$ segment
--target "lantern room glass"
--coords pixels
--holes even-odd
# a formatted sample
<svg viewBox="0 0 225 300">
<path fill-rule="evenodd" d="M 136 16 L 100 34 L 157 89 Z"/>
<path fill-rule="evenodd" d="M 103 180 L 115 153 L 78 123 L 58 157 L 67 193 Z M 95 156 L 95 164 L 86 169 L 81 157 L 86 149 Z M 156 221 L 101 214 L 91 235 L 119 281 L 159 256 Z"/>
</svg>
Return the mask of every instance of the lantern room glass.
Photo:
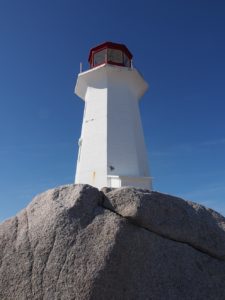
<svg viewBox="0 0 225 300">
<path fill-rule="evenodd" d="M 121 66 L 129 67 L 131 66 L 131 62 L 127 55 L 121 50 L 119 49 L 110 48 L 107 48 L 100 50 L 93 53 L 93 58 L 91 66 L 93 67 L 106 63 L 113 64 Z"/>
<path fill-rule="evenodd" d="M 123 64 L 123 52 L 121 50 L 115 49 L 108 49 L 107 54 L 107 61 L 110 63 L 111 62 L 119 64 Z"/>
<path fill-rule="evenodd" d="M 93 65 L 96 66 L 102 64 L 106 62 L 107 50 L 108 49 L 104 49 L 95 53 L 94 54 L 94 60 Z"/>
</svg>

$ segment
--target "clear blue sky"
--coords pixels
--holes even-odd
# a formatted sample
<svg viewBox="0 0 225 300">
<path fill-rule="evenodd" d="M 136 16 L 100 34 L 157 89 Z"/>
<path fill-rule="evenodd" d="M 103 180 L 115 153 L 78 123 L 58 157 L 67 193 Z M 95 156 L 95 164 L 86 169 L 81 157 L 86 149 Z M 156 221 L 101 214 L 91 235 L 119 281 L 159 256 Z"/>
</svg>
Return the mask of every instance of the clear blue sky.
<svg viewBox="0 0 225 300">
<path fill-rule="evenodd" d="M 225 214 L 225 2 L 221 0 L 153 0 L 109 1 L 41 0 L 37 1 L 23 0 L 0 0 L 0 7 L 0 220 L 10 217 L 27 205 L 36 194 L 56 186 L 73 182 L 77 153 L 77 141 L 80 135 L 83 107 L 83 103 L 73 92 L 80 61 L 88 68 L 87 60 L 89 48 L 107 40 L 126 44 L 134 56 L 134 65 L 139 69 L 150 86 L 141 104 L 141 111 L 154 186 L 155 190 L 179 196 L 205 205 Z"/>
</svg>

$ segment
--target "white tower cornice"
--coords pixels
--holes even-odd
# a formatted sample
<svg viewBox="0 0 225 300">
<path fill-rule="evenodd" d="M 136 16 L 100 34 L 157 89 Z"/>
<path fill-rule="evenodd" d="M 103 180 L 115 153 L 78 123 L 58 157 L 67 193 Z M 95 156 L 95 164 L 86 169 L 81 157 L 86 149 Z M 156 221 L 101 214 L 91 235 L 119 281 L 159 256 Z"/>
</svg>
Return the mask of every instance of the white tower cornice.
<svg viewBox="0 0 225 300">
<path fill-rule="evenodd" d="M 115 83 L 119 84 L 122 76 L 123 78 L 123 83 L 128 85 L 130 89 L 136 96 L 138 100 L 142 97 L 147 90 L 148 86 L 147 82 L 143 79 L 142 75 L 134 68 L 122 67 L 108 64 L 104 64 L 78 74 L 77 82 L 75 88 L 75 92 L 79 97 L 85 101 L 85 97 L 88 87 L 104 88 L 107 84 L 112 84 L 112 78 Z"/>
</svg>

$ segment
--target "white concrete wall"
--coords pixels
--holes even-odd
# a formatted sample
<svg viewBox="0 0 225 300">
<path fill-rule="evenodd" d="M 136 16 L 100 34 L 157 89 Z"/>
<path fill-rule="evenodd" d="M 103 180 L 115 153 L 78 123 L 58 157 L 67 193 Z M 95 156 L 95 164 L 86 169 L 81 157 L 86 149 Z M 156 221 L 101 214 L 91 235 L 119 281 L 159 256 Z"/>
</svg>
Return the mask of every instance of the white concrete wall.
<svg viewBox="0 0 225 300">
<path fill-rule="evenodd" d="M 146 189 L 148 180 L 145 178 L 149 176 L 148 163 L 138 104 L 139 99 L 147 89 L 147 85 L 143 79 L 137 71 L 129 68 L 108 65 L 104 65 L 79 74 L 75 91 L 78 96 L 85 100 L 85 110 L 82 127 L 81 138 L 82 144 L 80 148 L 77 164 L 75 183 L 87 183 L 100 188 L 108 185 L 107 175 L 126 176 L 121 182 L 128 185 L 128 182 L 143 185 Z M 137 177 L 140 177 L 139 182 Z M 129 175 L 131 178 L 129 182 Z"/>
<path fill-rule="evenodd" d="M 110 69 L 108 76 L 108 110 L 107 133 L 108 169 L 107 174 L 111 175 L 132 176 L 149 176 L 148 163 L 144 141 L 143 132 L 141 123 L 137 97 L 136 93 L 137 91 L 133 89 L 132 77 L 128 82 L 125 71 L 129 73 L 126 69 L 122 72 L 114 68 L 112 72 Z M 113 166 L 114 170 L 110 170 L 109 166 Z"/>
<path fill-rule="evenodd" d="M 77 168 L 75 182 L 78 183 L 87 183 L 98 187 L 107 185 L 106 173 L 107 157 L 107 111 L 107 89 L 97 89 L 90 87 L 87 90 L 85 101 L 85 108 L 82 127 L 81 137 L 82 145 L 80 146 L 77 163 Z"/>
<path fill-rule="evenodd" d="M 110 187 L 115 188 L 119 188 L 124 186 L 128 186 L 133 187 L 147 189 L 151 189 L 151 178 L 149 177 L 138 177 L 124 176 L 120 176 L 108 175 L 107 177 L 108 179 L 107 183 L 108 182 L 107 186 Z"/>
</svg>

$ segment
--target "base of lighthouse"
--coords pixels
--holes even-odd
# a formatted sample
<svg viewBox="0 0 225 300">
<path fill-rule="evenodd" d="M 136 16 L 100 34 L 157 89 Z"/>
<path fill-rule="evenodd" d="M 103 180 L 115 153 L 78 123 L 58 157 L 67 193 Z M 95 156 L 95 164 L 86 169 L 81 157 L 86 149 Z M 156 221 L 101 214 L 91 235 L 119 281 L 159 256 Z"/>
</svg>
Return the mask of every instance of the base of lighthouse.
<svg viewBox="0 0 225 300">
<path fill-rule="evenodd" d="M 126 186 L 131 186 L 136 188 L 147 189 L 152 189 L 151 186 L 151 178 L 149 177 L 139 177 L 121 176 L 107 176 L 107 187 L 116 188 L 118 188 Z"/>
</svg>

